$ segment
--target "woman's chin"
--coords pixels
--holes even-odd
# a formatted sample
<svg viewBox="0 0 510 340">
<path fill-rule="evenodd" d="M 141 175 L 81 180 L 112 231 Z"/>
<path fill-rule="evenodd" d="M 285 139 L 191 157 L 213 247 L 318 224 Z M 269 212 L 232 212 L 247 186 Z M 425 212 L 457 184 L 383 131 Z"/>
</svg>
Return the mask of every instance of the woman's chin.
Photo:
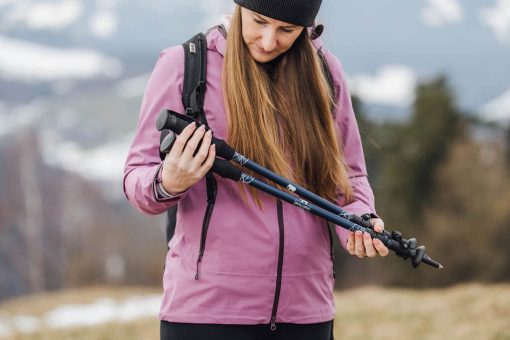
<svg viewBox="0 0 510 340">
<path fill-rule="evenodd" d="M 251 55 L 256 62 L 261 63 L 266 63 L 271 61 L 275 59 L 279 55 L 276 53 L 267 54 L 263 53 L 260 53 L 256 51 L 252 51 L 254 52 L 251 52 Z"/>
</svg>

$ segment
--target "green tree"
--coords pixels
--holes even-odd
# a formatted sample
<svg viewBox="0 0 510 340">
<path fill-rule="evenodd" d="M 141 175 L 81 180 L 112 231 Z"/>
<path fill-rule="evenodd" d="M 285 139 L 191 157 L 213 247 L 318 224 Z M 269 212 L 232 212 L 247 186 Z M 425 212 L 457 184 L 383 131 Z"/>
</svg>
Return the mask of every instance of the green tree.
<svg viewBox="0 0 510 340">
<path fill-rule="evenodd" d="M 351 98 L 363 145 L 364 152 L 368 174 L 370 180 L 372 184 L 376 183 L 382 154 L 381 153 L 381 145 L 379 145 L 377 133 L 378 129 L 378 125 L 370 120 L 367 115 L 365 106 L 359 97 L 353 95 Z"/>
<path fill-rule="evenodd" d="M 381 182 L 382 192 L 377 193 L 381 196 L 383 210 L 396 222 L 406 224 L 415 223 L 420 219 L 424 206 L 430 202 L 435 189 L 434 177 L 440 164 L 445 160 L 451 145 L 456 136 L 462 133 L 460 121 L 461 113 L 456 105 L 454 96 L 445 77 L 441 76 L 429 82 L 419 84 L 416 89 L 416 96 L 409 121 L 399 125 L 395 124 L 386 124 L 381 126 L 380 141 L 383 147 L 384 158 L 381 167 Z"/>
<path fill-rule="evenodd" d="M 510 168 L 510 123 L 506 129 L 506 158 L 507 164 Z"/>
<path fill-rule="evenodd" d="M 504 157 L 504 144 L 477 140 L 468 136 L 456 140 L 447 161 L 442 164 L 435 179 L 436 185 L 433 202 L 425 209 L 421 230 L 422 238 L 427 240 L 429 253 L 433 255 L 445 265 L 445 272 L 437 275 L 428 275 L 424 272 L 415 278 L 417 283 L 432 285 L 441 285 L 469 281 L 484 281 L 489 282 L 510 280 L 510 261 L 508 257 L 508 249 L 510 245 L 510 213 L 507 206 L 510 201 L 510 183 Z"/>
<path fill-rule="evenodd" d="M 375 194 L 378 214 L 384 219 L 388 230 L 400 230 L 406 238 L 416 237 L 421 241 L 424 210 L 433 202 L 437 187 L 436 176 L 438 170 L 447 159 L 454 140 L 463 134 L 462 114 L 456 105 L 455 98 L 446 78 L 440 76 L 432 80 L 419 84 L 415 90 L 415 98 L 409 119 L 403 122 L 387 122 L 380 124 L 370 121 L 364 113 L 365 109 L 359 99 L 354 97 L 353 102 L 361 132 L 369 175 L 369 179 Z M 403 264 L 399 259 L 383 259 L 364 264 L 370 273 L 370 280 L 379 283 L 410 284 L 415 282 L 415 278 L 419 277 L 409 264 Z M 359 265 L 347 261 L 344 265 L 355 270 Z M 360 275 L 358 270 L 356 276 Z"/>
</svg>

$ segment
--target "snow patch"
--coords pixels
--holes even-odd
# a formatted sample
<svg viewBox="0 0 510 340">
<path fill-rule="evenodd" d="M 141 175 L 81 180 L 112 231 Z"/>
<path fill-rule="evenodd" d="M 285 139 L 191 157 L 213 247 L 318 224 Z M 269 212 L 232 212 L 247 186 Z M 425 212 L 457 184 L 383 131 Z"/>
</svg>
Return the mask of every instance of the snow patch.
<svg viewBox="0 0 510 340">
<path fill-rule="evenodd" d="M 482 113 L 482 118 L 491 121 L 499 122 L 505 124 L 510 124 L 510 87 L 508 90 L 496 98 L 492 100 L 482 107 L 481 111 Z"/>
<path fill-rule="evenodd" d="M 101 76 L 111 78 L 116 78 L 122 73 L 122 65 L 120 61 L 103 55 L 93 50 L 79 49 L 68 49 L 56 48 L 25 41 L 8 38 L 0 35 L 0 77 L 10 79 L 27 82 L 46 81 L 53 81 L 63 79 L 83 79 Z"/>
<path fill-rule="evenodd" d="M 127 99 L 131 98 L 142 97 L 143 93 L 151 73 L 147 73 L 138 76 L 126 79 L 119 83 L 116 87 L 116 91 L 120 97 Z"/>
<path fill-rule="evenodd" d="M 11 109 L 9 109 L 5 106 L 0 104 L 0 137 L 13 133 L 19 132 L 21 128 L 33 126 L 43 115 L 43 104 L 38 100 L 36 100 L 31 103 L 25 105 L 21 105 Z"/>
<path fill-rule="evenodd" d="M 115 322 L 123 323 L 132 321 L 137 319 L 151 317 L 157 317 L 159 311 L 161 300 L 161 295 L 155 294 L 143 296 L 135 296 L 129 297 L 121 301 L 117 301 L 111 298 L 106 297 L 97 299 L 93 302 L 88 304 L 73 304 L 63 305 L 49 311 L 41 317 L 26 315 L 17 315 L 12 317 L 6 316 L 0 317 L 0 337 L 4 336 L 6 337 L 11 336 L 16 333 L 30 333 L 35 332 L 44 327 L 47 328 L 60 329 L 76 327 L 90 327 L 106 323 Z"/>
<path fill-rule="evenodd" d="M 106 144 L 96 148 L 86 149 L 76 143 L 62 139 L 56 132 L 43 131 L 41 135 L 41 152 L 45 163 L 51 166 L 63 168 L 68 171 L 76 173 L 87 179 L 114 182 L 122 181 L 123 175 L 123 167 L 132 138 L 132 134 L 117 141 Z"/>
<path fill-rule="evenodd" d="M 59 328 L 57 329 L 85 326 L 93 326 L 105 323 L 114 322 L 127 322 L 145 317 L 157 317 L 161 301 L 161 295 L 152 295 L 143 297 L 139 296 L 131 297 L 123 301 L 118 302 L 110 298 L 104 298 L 98 299 L 92 303 L 88 304 L 65 305 L 57 308 L 47 313 L 43 318 L 46 325 L 51 328 Z"/>
<path fill-rule="evenodd" d="M 118 26 L 118 19 L 115 13 L 111 11 L 100 11 L 94 15 L 91 19 L 89 23 L 90 30 L 93 35 L 98 38 L 105 39 L 110 37 L 114 35 L 117 30 Z"/>
</svg>

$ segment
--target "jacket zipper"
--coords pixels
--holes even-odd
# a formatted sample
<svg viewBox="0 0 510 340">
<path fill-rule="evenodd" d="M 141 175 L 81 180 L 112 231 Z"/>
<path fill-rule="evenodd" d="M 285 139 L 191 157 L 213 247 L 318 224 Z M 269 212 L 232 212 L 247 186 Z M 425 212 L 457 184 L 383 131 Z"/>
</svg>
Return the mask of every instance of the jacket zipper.
<svg viewBox="0 0 510 340">
<path fill-rule="evenodd" d="M 333 223 L 327 222 L 327 224 L 326 226 L 328 230 L 329 239 L 330 243 L 330 257 L 332 264 L 332 278 L 334 279 L 336 278 L 335 265 L 335 257 L 334 246 L 333 231 L 335 227 Z"/>
<path fill-rule="evenodd" d="M 281 200 L 277 200 L 277 209 L 279 232 L 279 249 L 277 271 L 277 275 L 275 292 L 273 306 L 272 310 L 271 317 L 270 327 L 272 331 L 276 331 L 276 317 L 278 306 L 281 289 L 282 277 L 283 264 L 284 246 L 284 230 L 283 213 L 282 204 Z"/>
<path fill-rule="evenodd" d="M 196 271 L 195 280 L 199 280 L 199 266 L 202 260 L 205 250 L 206 239 L 208 230 L 209 220 L 210 222 L 210 217 L 212 214 L 212 210 L 214 206 L 213 204 L 208 204 L 206 211 L 205 218 L 204 216 L 204 221 L 201 232 L 200 245 L 199 254 L 196 265 Z"/>
<path fill-rule="evenodd" d="M 207 186 L 207 190 L 208 202 L 206 210 L 204 216 L 203 223 L 201 231 L 200 245 L 198 258 L 196 264 L 196 269 L 195 280 L 198 280 L 200 276 L 199 269 L 200 264 L 204 255 L 207 235 L 209 225 L 212 214 L 214 208 L 216 195 L 217 191 L 217 184 L 212 174 L 211 175 L 207 174 L 206 176 Z"/>
</svg>

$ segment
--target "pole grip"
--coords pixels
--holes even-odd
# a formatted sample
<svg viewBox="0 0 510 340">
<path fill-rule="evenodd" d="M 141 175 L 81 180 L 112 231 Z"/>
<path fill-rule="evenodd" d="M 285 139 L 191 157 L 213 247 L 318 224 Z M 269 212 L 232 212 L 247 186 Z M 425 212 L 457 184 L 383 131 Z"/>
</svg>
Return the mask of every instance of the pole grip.
<svg viewBox="0 0 510 340">
<path fill-rule="evenodd" d="M 170 130 L 179 135 L 189 124 L 194 123 L 198 126 L 200 123 L 187 116 L 178 113 L 170 110 L 164 110 L 160 112 L 156 121 L 156 128 L 160 131 L 166 129 Z M 230 147 L 223 139 L 217 138 L 213 136 L 211 143 L 216 145 L 216 154 L 221 157 L 227 160 L 231 160 L 234 156 L 235 150 Z M 207 130 L 211 130 L 208 127 Z"/>
<path fill-rule="evenodd" d="M 163 138 L 163 139 L 160 144 L 160 153 L 165 154 L 169 153 L 171 149 L 172 148 L 176 138 L 175 134 L 171 131 L 166 130 L 168 133 Z"/>
<path fill-rule="evenodd" d="M 370 228 L 363 225 L 362 226 L 366 228 L 366 232 L 374 239 L 374 238 L 378 239 L 383 242 L 384 245 L 394 251 L 398 253 L 402 253 L 402 251 L 400 243 L 396 241 L 391 238 L 391 233 L 390 233 L 383 231 L 383 233 L 379 233 Z M 359 223 L 353 222 L 357 224 Z"/>
<path fill-rule="evenodd" d="M 369 220 L 366 220 L 357 215 L 352 215 L 352 216 L 349 220 L 357 224 L 366 228 L 371 229 L 373 230 L 373 226 L 371 225 Z M 391 233 L 385 230 L 383 230 L 382 234 L 388 238 L 392 239 L 391 238 Z"/>
<path fill-rule="evenodd" d="M 236 167 L 232 165 L 227 161 L 219 158 L 215 158 L 213 165 L 212 170 L 219 175 L 224 178 L 230 179 L 235 181 L 239 181 L 242 175 L 242 171 Z"/>
</svg>

